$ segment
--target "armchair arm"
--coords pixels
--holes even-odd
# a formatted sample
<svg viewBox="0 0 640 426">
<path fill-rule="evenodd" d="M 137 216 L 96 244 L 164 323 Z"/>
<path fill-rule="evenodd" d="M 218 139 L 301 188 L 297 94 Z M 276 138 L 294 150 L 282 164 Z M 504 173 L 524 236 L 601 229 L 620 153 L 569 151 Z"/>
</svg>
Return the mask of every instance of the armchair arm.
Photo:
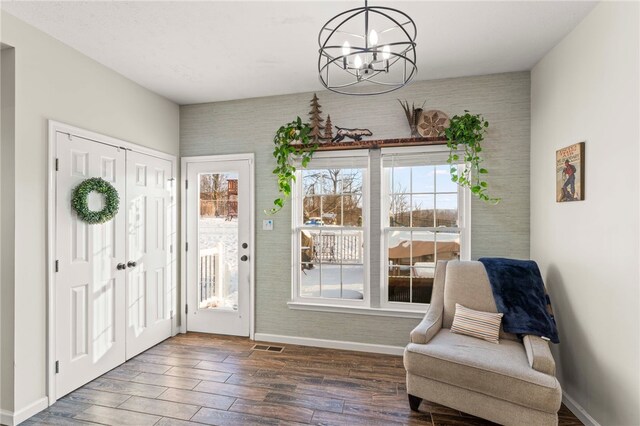
<svg viewBox="0 0 640 426">
<path fill-rule="evenodd" d="M 547 341 L 537 336 L 529 335 L 525 335 L 523 339 L 523 344 L 524 344 L 529 364 L 534 370 L 550 375 L 555 376 L 555 362 L 553 358 Z"/>
<path fill-rule="evenodd" d="M 442 307 L 435 306 L 431 304 L 425 316 L 419 324 L 411 331 L 410 336 L 411 343 L 424 344 L 428 343 L 431 339 L 442 327 Z"/>
<path fill-rule="evenodd" d="M 410 339 L 411 343 L 424 344 L 428 343 L 433 337 L 442 327 L 443 318 L 444 292 L 444 284 L 446 271 L 447 261 L 438 261 L 436 265 L 432 295 L 429 307 L 423 319 L 413 330 L 410 334 Z"/>
</svg>

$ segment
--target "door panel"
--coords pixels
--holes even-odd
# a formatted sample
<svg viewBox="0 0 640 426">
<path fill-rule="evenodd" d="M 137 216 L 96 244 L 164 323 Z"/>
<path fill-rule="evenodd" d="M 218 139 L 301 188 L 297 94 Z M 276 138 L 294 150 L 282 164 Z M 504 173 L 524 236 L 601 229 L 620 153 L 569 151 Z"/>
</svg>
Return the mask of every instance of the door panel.
<svg viewBox="0 0 640 426">
<path fill-rule="evenodd" d="M 172 331 L 171 311 L 172 301 L 172 289 L 166 284 L 171 282 L 171 263 L 169 249 L 169 223 L 171 200 L 171 187 L 172 165 L 170 161 L 128 150 L 127 155 L 127 269 L 128 302 L 127 307 L 126 358 L 130 358 L 169 337 Z"/>
<path fill-rule="evenodd" d="M 103 177 L 111 183 L 122 197 L 125 192 L 125 153 L 119 148 L 60 133 L 56 133 L 56 154 L 59 166 L 56 182 L 56 257 L 58 264 L 55 287 L 55 307 L 56 357 L 59 363 L 59 372 L 56 376 L 56 398 L 60 397 L 125 361 L 124 317 L 116 313 L 125 309 L 125 273 L 116 269 L 116 265 L 125 260 L 125 209 L 123 204 L 113 219 L 103 224 L 90 225 L 79 219 L 71 206 L 72 190 L 84 180 L 91 177 Z M 93 210 L 101 210 L 103 201 L 99 195 L 92 193 L 89 197 L 89 207 Z"/>
<path fill-rule="evenodd" d="M 249 159 L 187 163 L 186 169 L 188 182 L 186 214 L 188 251 L 187 256 L 187 303 L 189 307 L 187 317 L 187 329 L 191 331 L 248 336 L 250 331 L 250 300 L 252 265 L 250 242 L 252 225 L 250 162 Z"/>
</svg>

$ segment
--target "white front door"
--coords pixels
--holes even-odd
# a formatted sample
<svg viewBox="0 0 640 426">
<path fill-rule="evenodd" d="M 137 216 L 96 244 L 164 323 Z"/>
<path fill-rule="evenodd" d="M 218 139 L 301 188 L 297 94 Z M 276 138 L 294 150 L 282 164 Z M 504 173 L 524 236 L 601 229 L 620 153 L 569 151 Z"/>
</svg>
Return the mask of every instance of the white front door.
<svg viewBox="0 0 640 426">
<path fill-rule="evenodd" d="M 171 214 L 171 189 L 172 165 L 170 161 L 128 150 L 126 167 L 127 183 L 126 203 L 127 223 L 127 291 L 126 332 L 126 358 L 128 359 L 171 336 L 172 328 L 172 303 L 170 241 L 169 229 Z"/>
<path fill-rule="evenodd" d="M 56 228 L 55 243 L 57 272 L 55 276 L 55 320 L 57 373 L 56 378 L 56 399 L 115 367 L 125 361 L 125 271 L 116 267 L 125 261 L 125 229 L 126 208 L 124 204 L 125 184 L 125 151 L 116 147 L 61 133 L 56 133 L 56 150 L 58 162 L 58 170 L 56 178 Z M 102 224 L 91 225 L 79 219 L 71 206 L 72 191 L 79 184 L 90 177 L 100 177 L 112 184 L 120 195 L 120 209 L 113 219 Z M 101 210 L 104 201 L 99 194 L 91 193 L 88 198 L 90 210 Z"/>
<path fill-rule="evenodd" d="M 251 311 L 250 296 L 252 281 L 252 238 L 253 228 L 251 158 L 200 162 L 186 160 L 187 190 L 186 194 L 187 260 L 187 330 L 192 331 L 243 336 L 249 336 Z"/>
</svg>

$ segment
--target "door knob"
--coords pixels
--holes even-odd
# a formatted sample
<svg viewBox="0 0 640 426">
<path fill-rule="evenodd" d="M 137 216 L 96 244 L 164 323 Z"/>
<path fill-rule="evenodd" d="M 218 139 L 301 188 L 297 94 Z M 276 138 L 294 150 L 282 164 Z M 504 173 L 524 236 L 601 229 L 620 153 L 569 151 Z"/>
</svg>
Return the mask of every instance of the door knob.
<svg viewBox="0 0 640 426">
<path fill-rule="evenodd" d="M 133 268 L 137 266 L 137 263 L 134 261 L 129 261 L 127 264 L 128 267 Z"/>
<path fill-rule="evenodd" d="M 127 266 L 123 263 L 119 263 L 118 265 L 117 263 L 117 270 L 122 270 L 126 269 Z"/>
<path fill-rule="evenodd" d="M 248 256 L 247 255 L 243 255 L 240 259 L 242 261 L 246 261 L 248 260 Z"/>
</svg>

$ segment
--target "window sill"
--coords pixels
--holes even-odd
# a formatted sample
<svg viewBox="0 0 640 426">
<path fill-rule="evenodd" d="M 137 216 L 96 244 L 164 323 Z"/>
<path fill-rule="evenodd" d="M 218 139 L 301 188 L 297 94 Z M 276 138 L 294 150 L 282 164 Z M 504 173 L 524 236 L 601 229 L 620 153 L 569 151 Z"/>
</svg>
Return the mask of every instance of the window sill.
<svg viewBox="0 0 640 426">
<path fill-rule="evenodd" d="M 405 310 L 399 310 L 384 308 L 374 308 L 324 304 L 298 302 L 290 301 L 286 303 L 290 309 L 299 310 L 338 313 L 377 316 L 404 318 L 412 318 L 421 319 L 425 316 L 425 311 Z"/>
</svg>

